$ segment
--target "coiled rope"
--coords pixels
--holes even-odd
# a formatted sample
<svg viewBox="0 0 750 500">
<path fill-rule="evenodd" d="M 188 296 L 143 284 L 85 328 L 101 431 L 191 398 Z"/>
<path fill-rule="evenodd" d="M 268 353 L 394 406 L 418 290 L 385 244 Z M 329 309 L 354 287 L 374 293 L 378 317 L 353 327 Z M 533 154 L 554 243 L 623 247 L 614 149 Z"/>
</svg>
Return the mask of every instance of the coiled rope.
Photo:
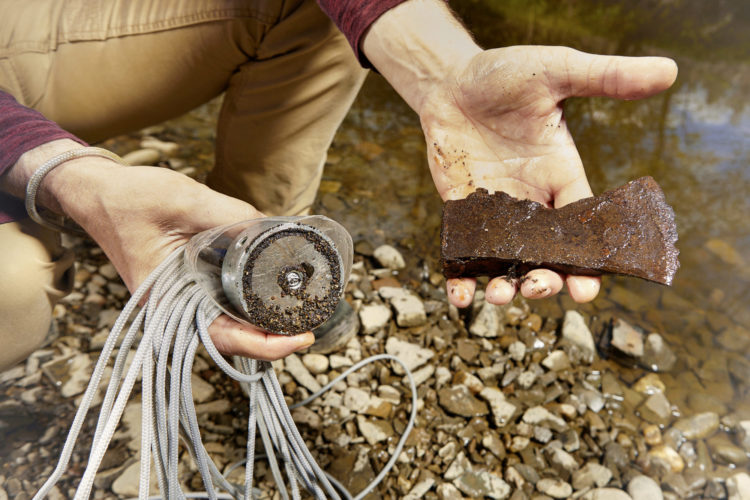
<svg viewBox="0 0 750 500">
<path fill-rule="evenodd" d="M 253 485 L 256 432 L 260 435 L 272 473 L 282 499 L 301 499 L 300 485 L 318 499 L 361 499 L 376 487 L 394 465 L 414 424 L 417 405 L 416 387 L 410 371 L 398 358 L 385 354 L 373 356 L 357 363 L 312 395 L 292 408 L 306 404 L 324 393 L 349 374 L 374 361 L 393 360 L 404 368 L 412 393 L 410 418 L 390 459 L 373 481 L 354 497 L 337 481 L 321 469 L 306 446 L 294 423 L 272 366 L 268 362 L 234 357 L 235 368 L 217 351 L 206 329 L 222 312 L 191 277 L 184 264 L 184 246 L 176 250 L 155 269 L 134 293 L 115 323 L 105 343 L 66 439 L 56 468 L 34 497 L 41 500 L 61 478 L 68 465 L 84 422 L 119 338 L 124 335 L 113 365 L 111 378 L 102 403 L 86 468 L 76 491 L 75 500 L 90 498 L 96 475 L 140 373 L 142 390 L 142 422 L 139 500 L 153 498 L 176 499 L 197 498 L 250 500 L 260 493 Z M 218 367 L 241 384 L 249 401 L 244 485 L 231 484 L 220 472 L 203 445 L 192 395 L 191 376 L 193 363 L 200 341 Z M 183 493 L 178 477 L 180 440 L 184 442 L 196 463 L 204 484 L 205 493 Z M 152 457 L 161 497 L 149 497 Z M 139 331 L 143 332 L 131 364 L 125 367 L 127 356 L 135 342 Z M 146 305 L 135 311 L 148 294 Z M 126 331 L 127 322 L 134 313 L 135 317 Z"/>
</svg>

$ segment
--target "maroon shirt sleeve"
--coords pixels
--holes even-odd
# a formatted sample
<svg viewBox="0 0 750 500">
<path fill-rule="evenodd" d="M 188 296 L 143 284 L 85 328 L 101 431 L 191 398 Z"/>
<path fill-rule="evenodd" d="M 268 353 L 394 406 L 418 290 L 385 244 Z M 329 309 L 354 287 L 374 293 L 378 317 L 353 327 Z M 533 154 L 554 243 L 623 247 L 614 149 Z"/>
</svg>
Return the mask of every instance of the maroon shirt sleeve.
<svg viewBox="0 0 750 500">
<path fill-rule="evenodd" d="M 406 0 L 317 0 L 320 7 L 333 21 L 349 42 L 363 67 L 372 67 L 360 48 L 361 39 L 370 25 L 384 13 Z"/>
<path fill-rule="evenodd" d="M 50 141 L 61 139 L 71 139 L 85 145 L 86 143 L 62 129 L 56 124 L 47 119 L 40 113 L 20 105 L 11 95 L 0 90 L 0 175 L 16 163 L 19 157 L 27 151 Z M 20 200 L 0 191 L 0 224 L 16 220 L 25 216 L 25 211 Z"/>
</svg>

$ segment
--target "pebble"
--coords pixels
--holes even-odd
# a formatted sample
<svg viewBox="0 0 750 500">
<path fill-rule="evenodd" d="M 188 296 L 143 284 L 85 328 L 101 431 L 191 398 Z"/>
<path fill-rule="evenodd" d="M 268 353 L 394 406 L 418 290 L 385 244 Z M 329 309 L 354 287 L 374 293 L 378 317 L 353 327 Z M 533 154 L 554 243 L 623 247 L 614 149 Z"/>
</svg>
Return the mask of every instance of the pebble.
<svg viewBox="0 0 750 500">
<path fill-rule="evenodd" d="M 381 297 L 389 301 L 396 311 L 396 323 L 401 327 L 407 327 L 420 326 L 426 323 L 427 318 L 423 303 L 417 295 L 410 291 L 403 288 L 391 287 L 383 287 L 378 290 Z"/>
<path fill-rule="evenodd" d="M 650 373 L 641 378 L 634 384 L 633 389 L 640 393 L 645 394 L 663 393 L 666 389 L 664 384 L 656 373 Z"/>
<path fill-rule="evenodd" d="M 663 495 L 658 483 L 651 478 L 645 475 L 637 475 L 628 482 L 627 489 L 628 492 L 633 499 L 641 500 L 663 500 Z"/>
<path fill-rule="evenodd" d="M 577 471 L 573 473 L 572 480 L 572 485 L 575 490 L 581 490 L 590 488 L 594 486 L 601 488 L 607 485 L 612 477 L 612 472 L 606 467 L 598 463 L 599 462 L 590 461 Z"/>
<path fill-rule="evenodd" d="M 360 320 L 363 334 L 372 334 L 377 332 L 388 324 L 392 316 L 392 313 L 390 308 L 382 304 L 373 303 L 373 304 L 363 305 L 359 312 Z"/>
<path fill-rule="evenodd" d="M 451 483 L 442 483 L 436 488 L 436 492 L 439 500 L 462 500 L 463 496 L 459 490 Z"/>
<path fill-rule="evenodd" d="M 212 400 L 215 396 L 216 391 L 214 385 L 206 381 L 195 373 L 191 373 L 191 387 L 194 401 L 198 403 L 203 403 Z"/>
<path fill-rule="evenodd" d="M 99 267 L 98 273 L 103 276 L 109 280 L 113 280 L 118 279 L 119 275 L 116 269 L 112 264 L 108 262 Z"/>
<path fill-rule="evenodd" d="M 359 413 L 363 412 L 370 403 L 371 396 L 368 392 L 356 387 L 348 387 L 344 393 L 343 398 L 343 403 L 345 407 L 352 411 Z"/>
<path fill-rule="evenodd" d="M 397 270 L 404 269 L 406 265 L 403 257 L 397 249 L 390 245 L 385 244 L 378 247 L 374 250 L 373 255 L 380 265 L 388 269 Z"/>
<path fill-rule="evenodd" d="M 647 455 L 650 460 L 656 459 L 661 460 L 669 466 L 669 468 L 672 472 L 681 473 L 685 466 L 683 458 L 674 449 L 667 445 L 661 445 L 652 448 Z"/>
<path fill-rule="evenodd" d="M 471 498 L 480 498 L 505 499 L 509 497 L 511 492 L 511 488 L 501 477 L 486 471 L 472 471 L 470 470 L 465 472 L 459 477 L 452 482 L 458 489 Z"/>
<path fill-rule="evenodd" d="M 122 156 L 122 159 L 125 164 L 133 166 L 152 166 L 157 164 L 161 158 L 161 154 L 158 150 L 151 148 L 144 148 L 142 149 L 134 150 Z"/>
<path fill-rule="evenodd" d="M 452 481 L 463 475 L 465 471 L 472 469 L 471 463 L 468 459 L 462 450 L 451 463 L 444 473 L 443 477 L 445 480 Z"/>
<path fill-rule="evenodd" d="M 671 419 L 671 406 L 665 395 L 662 392 L 658 392 L 649 396 L 638 409 L 642 418 L 647 421 L 659 425 L 664 425 Z"/>
<path fill-rule="evenodd" d="M 570 484 L 559 479 L 549 478 L 545 478 L 539 480 L 536 484 L 536 488 L 542 493 L 554 498 L 561 499 L 569 498 L 573 490 Z"/>
<path fill-rule="evenodd" d="M 744 472 L 741 472 L 726 479 L 726 484 L 728 496 L 728 500 L 750 500 L 750 475 Z"/>
<path fill-rule="evenodd" d="M 485 301 L 481 306 L 477 315 L 476 315 L 469 328 L 469 332 L 473 335 L 484 338 L 494 338 L 499 336 L 503 331 L 503 326 L 501 320 L 502 310 L 502 306 L 495 305 Z"/>
<path fill-rule="evenodd" d="M 526 353 L 526 347 L 524 343 L 519 341 L 513 341 L 508 347 L 508 352 L 511 358 L 516 361 L 522 361 Z"/>
<path fill-rule="evenodd" d="M 473 396 L 467 387 L 463 385 L 454 385 L 456 386 L 442 388 L 438 392 L 438 402 L 444 409 L 452 414 L 468 417 L 482 416 L 488 414 L 489 412 L 486 404 Z"/>
<path fill-rule="evenodd" d="M 435 482 L 435 478 L 428 478 L 415 484 L 403 498 L 403 500 L 418 500 L 422 499 L 429 490 L 434 486 Z"/>
<path fill-rule="evenodd" d="M 548 369 L 552 371 L 560 371 L 565 370 L 571 368 L 571 364 L 568 355 L 564 351 L 560 350 L 554 350 L 547 355 L 541 364 Z"/>
<path fill-rule="evenodd" d="M 541 406 L 536 406 L 525 411 L 522 418 L 523 422 L 532 425 L 544 425 L 549 427 L 558 432 L 563 432 L 568 428 L 568 424 L 563 419 Z"/>
<path fill-rule="evenodd" d="M 317 392 L 322 387 L 302 362 L 298 355 L 294 354 L 291 354 L 284 359 L 284 363 L 285 371 L 289 373 L 300 385 L 312 392 Z"/>
<path fill-rule="evenodd" d="M 719 426 L 719 415 L 713 412 L 705 412 L 677 420 L 672 426 L 678 429 L 686 439 L 692 440 L 697 439 L 703 439 L 709 437 L 715 433 Z"/>
<path fill-rule="evenodd" d="M 479 394 L 483 399 L 489 403 L 494 421 L 496 427 L 501 428 L 510 422 L 511 418 L 517 412 L 517 407 L 513 404 L 507 401 L 503 392 L 498 389 L 491 387 L 486 387 L 481 390 Z"/>
<path fill-rule="evenodd" d="M 146 148 L 153 149 L 158 151 L 167 157 L 173 157 L 179 152 L 179 145 L 174 142 L 169 142 L 160 140 L 154 137 L 147 136 L 142 139 L 140 143 L 140 148 Z"/>
<path fill-rule="evenodd" d="M 384 420 L 373 418 L 372 419 L 359 415 L 356 420 L 359 431 L 366 440 L 368 444 L 372 445 L 386 440 L 394 434 L 393 429 L 390 423 Z"/>
<path fill-rule="evenodd" d="M 611 342 L 613 346 L 621 352 L 632 357 L 639 358 L 643 356 L 644 352 L 644 343 L 643 334 L 621 319 L 617 319 L 613 326 L 612 333 L 612 338 Z"/>
<path fill-rule="evenodd" d="M 582 315 L 574 310 L 568 310 L 565 314 L 562 329 L 562 338 L 575 345 L 591 353 L 595 353 L 595 346 L 592 334 Z"/>
<path fill-rule="evenodd" d="M 581 497 L 581 500 L 642 500 L 640 498 L 632 497 L 625 492 L 621 490 L 613 488 L 597 488 L 589 491 Z M 643 500 L 647 500 L 645 497 Z"/>
<path fill-rule="evenodd" d="M 302 362 L 305 367 L 310 371 L 310 373 L 315 375 L 324 373 L 328 371 L 329 367 L 329 361 L 327 356 L 321 354 L 313 353 L 307 353 L 302 356 Z"/>
<path fill-rule="evenodd" d="M 415 370 L 432 358 L 436 354 L 431 350 L 418 345 L 401 340 L 395 337 L 389 337 L 385 345 L 385 352 L 399 358 L 409 370 Z M 398 364 L 394 362 L 393 367 L 394 372 L 400 375 L 404 374 L 403 368 Z"/>
</svg>

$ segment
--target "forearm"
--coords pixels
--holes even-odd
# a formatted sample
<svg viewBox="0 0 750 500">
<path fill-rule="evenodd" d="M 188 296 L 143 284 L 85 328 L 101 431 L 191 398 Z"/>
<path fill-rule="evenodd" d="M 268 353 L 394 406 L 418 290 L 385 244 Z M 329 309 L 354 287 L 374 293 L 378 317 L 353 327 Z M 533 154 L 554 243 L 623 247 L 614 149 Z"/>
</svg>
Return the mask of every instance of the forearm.
<svg viewBox="0 0 750 500">
<path fill-rule="evenodd" d="M 371 25 L 362 42 L 362 49 L 369 60 L 416 112 L 420 112 L 424 97 L 437 84 L 451 77 L 456 68 L 464 67 L 466 62 L 482 50 L 473 40 L 470 35 L 456 19 L 443 0 L 408 0 L 385 13 Z"/>
</svg>

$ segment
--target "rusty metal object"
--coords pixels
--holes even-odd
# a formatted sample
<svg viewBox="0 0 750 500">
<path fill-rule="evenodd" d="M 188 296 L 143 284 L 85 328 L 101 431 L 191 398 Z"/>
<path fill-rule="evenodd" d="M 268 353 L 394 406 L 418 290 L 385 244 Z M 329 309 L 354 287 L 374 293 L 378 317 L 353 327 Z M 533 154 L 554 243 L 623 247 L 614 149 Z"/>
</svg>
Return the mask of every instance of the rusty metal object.
<svg viewBox="0 0 750 500">
<path fill-rule="evenodd" d="M 633 276 L 670 286 L 679 264 L 678 251 L 674 245 L 677 240 L 673 209 L 666 203 L 662 190 L 652 177 L 643 177 L 599 196 L 583 199 L 557 209 L 548 208 L 536 202 L 516 199 L 503 192 L 489 193 L 484 189 L 479 189 L 462 200 L 447 201 L 444 206 L 441 240 L 443 274 L 448 277 L 521 275 L 535 268 L 548 268 L 565 274 L 596 275 L 607 273 Z"/>
</svg>

